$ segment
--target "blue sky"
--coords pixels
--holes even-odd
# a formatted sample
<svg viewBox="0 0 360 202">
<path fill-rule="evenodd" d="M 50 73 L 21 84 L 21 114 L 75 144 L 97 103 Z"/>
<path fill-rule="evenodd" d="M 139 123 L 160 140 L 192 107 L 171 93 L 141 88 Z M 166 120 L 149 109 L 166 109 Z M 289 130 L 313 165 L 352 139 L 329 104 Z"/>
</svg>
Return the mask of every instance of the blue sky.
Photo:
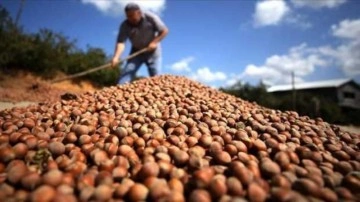
<svg viewBox="0 0 360 202">
<path fill-rule="evenodd" d="M 159 14 L 170 30 L 169 34 L 161 43 L 163 51 L 163 65 L 160 74 L 170 74 L 183 75 L 201 82 L 207 85 L 216 87 L 230 85 L 239 80 L 253 84 L 257 84 L 261 80 L 270 85 L 287 83 L 291 81 L 290 71 L 295 71 L 296 82 L 312 81 L 342 78 L 353 78 L 360 83 L 360 11 L 360 1 L 356 0 L 240 0 L 236 1 L 232 0 L 225 1 L 215 0 L 137 0 L 144 10 L 150 10 Z M 88 45 L 103 48 L 108 55 L 112 55 L 119 24 L 124 20 L 123 7 L 129 0 L 26 0 L 20 22 L 26 32 L 35 32 L 42 28 L 49 28 L 57 32 L 61 32 L 71 39 L 76 39 L 79 47 L 84 48 Z M 2 3 L 14 19 L 21 0 L 3 0 Z M 145 64 L 138 73 L 141 75 L 148 76 Z M 130 46 L 128 42 L 127 48 L 122 57 L 126 56 Z"/>
</svg>

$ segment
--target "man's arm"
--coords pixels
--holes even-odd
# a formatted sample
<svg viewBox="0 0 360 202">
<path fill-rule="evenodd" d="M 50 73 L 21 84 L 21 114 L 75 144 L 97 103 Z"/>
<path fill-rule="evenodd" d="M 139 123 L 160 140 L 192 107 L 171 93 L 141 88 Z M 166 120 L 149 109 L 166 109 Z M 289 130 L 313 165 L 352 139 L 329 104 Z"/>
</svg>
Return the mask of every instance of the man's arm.
<svg viewBox="0 0 360 202">
<path fill-rule="evenodd" d="M 114 67 L 119 63 L 119 59 L 123 52 L 125 48 L 125 42 L 128 37 L 127 34 L 127 30 L 124 24 L 123 23 L 120 27 L 120 28 L 116 42 L 115 46 L 114 55 L 111 63 L 112 67 Z"/>
<path fill-rule="evenodd" d="M 157 35 L 149 45 L 150 50 L 151 49 L 155 49 L 156 48 L 158 43 L 168 34 L 169 30 L 165 24 L 160 18 L 160 17 L 152 13 L 147 14 L 152 18 L 155 25 L 155 27 L 159 34 Z"/>
<path fill-rule="evenodd" d="M 158 36 L 154 38 L 155 39 L 151 42 L 159 43 L 168 33 L 168 28 L 164 28 L 164 30 L 160 32 Z"/>
<path fill-rule="evenodd" d="M 121 42 L 119 44 L 118 42 L 115 46 L 114 56 L 115 58 L 119 58 L 122 54 L 125 48 L 125 43 Z"/>
<path fill-rule="evenodd" d="M 112 62 L 111 66 L 114 67 L 119 63 L 119 59 L 123 52 L 125 48 L 125 43 L 118 43 L 115 45 L 115 49 L 113 58 L 111 64 Z"/>
<path fill-rule="evenodd" d="M 158 43 L 168 34 L 168 30 L 167 28 L 163 28 L 165 29 L 161 32 L 160 32 L 158 36 L 154 38 L 152 42 L 149 44 L 148 48 L 152 50 L 156 48 Z"/>
</svg>

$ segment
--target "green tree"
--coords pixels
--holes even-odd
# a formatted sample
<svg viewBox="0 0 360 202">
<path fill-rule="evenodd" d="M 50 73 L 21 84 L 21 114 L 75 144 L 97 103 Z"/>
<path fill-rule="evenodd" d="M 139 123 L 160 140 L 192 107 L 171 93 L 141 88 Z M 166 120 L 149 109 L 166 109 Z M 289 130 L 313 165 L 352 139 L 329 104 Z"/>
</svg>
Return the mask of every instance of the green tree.
<svg viewBox="0 0 360 202">
<path fill-rule="evenodd" d="M 360 124 L 360 110 L 350 109 L 345 109 L 341 108 L 338 104 L 332 101 L 327 98 L 320 95 L 308 92 L 298 91 L 296 94 L 296 109 L 293 108 L 293 101 L 292 92 L 277 94 L 267 93 L 266 88 L 264 84 L 260 82 L 257 86 L 253 86 L 247 83 L 241 83 L 240 81 L 235 84 L 229 87 L 219 89 L 224 92 L 235 96 L 245 100 L 251 101 L 268 108 L 277 109 L 284 111 L 289 110 L 294 110 L 298 112 L 300 116 L 308 116 L 312 118 L 321 117 L 326 121 L 331 123 L 344 124 Z"/>
<path fill-rule="evenodd" d="M 116 85 L 119 77 L 120 71 L 119 73 L 119 68 L 106 68 L 108 69 L 101 70 L 97 72 L 92 73 L 87 76 L 90 80 L 95 81 L 96 84 L 100 86 L 105 86 Z M 89 62 L 88 63 L 87 65 L 92 68 L 104 64 L 109 60 L 105 53 L 102 49 L 90 47 L 89 46 L 86 55 L 85 61 Z"/>
<path fill-rule="evenodd" d="M 265 84 L 261 82 L 256 86 L 253 86 L 248 83 L 243 83 L 239 80 L 238 82 L 231 86 L 223 88 L 220 88 L 220 91 L 230 94 L 248 101 L 255 102 L 266 107 L 272 107 L 276 106 L 276 101 L 273 95 L 267 93 Z"/>
<path fill-rule="evenodd" d="M 17 27 L 10 16 L 8 12 L 5 8 L 0 5 L 0 59 L 0 65 L 1 69 L 5 69 L 9 63 L 13 62 L 14 61 L 16 57 L 16 53 L 20 50 L 20 44 L 16 43 L 19 41 L 22 41 L 24 37 L 23 37 L 21 28 Z"/>
<path fill-rule="evenodd" d="M 109 59 L 102 49 L 88 46 L 87 50 L 83 51 L 76 46 L 76 41 L 70 39 L 63 34 L 55 32 L 49 29 L 44 28 L 33 34 L 23 33 L 22 28 L 15 25 L 6 9 L 0 6 L 0 39 L 0 66 L 2 70 L 17 69 L 22 69 L 39 75 L 47 79 L 51 79 L 60 72 L 67 74 L 75 74 L 106 63 Z M 116 84 L 119 76 L 119 68 L 108 69 L 99 71 L 77 79 L 87 79 L 99 86 L 106 86 Z"/>
</svg>

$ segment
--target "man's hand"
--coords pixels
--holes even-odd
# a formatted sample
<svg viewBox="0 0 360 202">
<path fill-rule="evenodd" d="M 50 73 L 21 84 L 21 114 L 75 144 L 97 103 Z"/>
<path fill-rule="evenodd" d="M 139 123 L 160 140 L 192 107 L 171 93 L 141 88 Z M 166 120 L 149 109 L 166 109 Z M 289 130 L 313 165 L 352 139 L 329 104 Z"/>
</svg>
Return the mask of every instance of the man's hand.
<svg viewBox="0 0 360 202">
<path fill-rule="evenodd" d="M 155 50 L 157 47 L 158 43 L 156 42 L 152 42 L 148 45 L 148 49 L 151 50 Z"/>
<path fill-rule="evenodd" d="M 111 67 L 114 68 L 119 64 L 119 59 L 116 57 L 114 57 L 111 62 Z"/>
</svg>

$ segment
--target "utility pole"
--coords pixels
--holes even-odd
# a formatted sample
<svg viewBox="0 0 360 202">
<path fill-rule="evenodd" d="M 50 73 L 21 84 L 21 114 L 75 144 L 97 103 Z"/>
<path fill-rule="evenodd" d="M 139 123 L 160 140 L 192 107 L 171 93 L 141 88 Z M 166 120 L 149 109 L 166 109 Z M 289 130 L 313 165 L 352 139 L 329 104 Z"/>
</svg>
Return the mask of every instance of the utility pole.
<svg viewBox="0 0 360 202">
<path fill-rule="evenodd" d="M 320 116 L 319 112 L 320 106 L 320 101 L 316 96 L 312 98 L 312 102 L 314 102 L 314 116 L 318 117 Z"/>
<path fill-rule="evenodd" d="M 291 72 L 292 82 L 292 96 L 293 106 L 293 110 L 296 111 L 296 97 L 295 82 L 295 78 L 294 71 Z"/>
<path fill-rule="evenodd" d="M 25 0 L 21 0 L 20 5 L 16 16 L 15 23 L 16 28 L 18 25 L 18 23 L 20 19 L 22 12 L 24 6 Z"/>
</svg>

